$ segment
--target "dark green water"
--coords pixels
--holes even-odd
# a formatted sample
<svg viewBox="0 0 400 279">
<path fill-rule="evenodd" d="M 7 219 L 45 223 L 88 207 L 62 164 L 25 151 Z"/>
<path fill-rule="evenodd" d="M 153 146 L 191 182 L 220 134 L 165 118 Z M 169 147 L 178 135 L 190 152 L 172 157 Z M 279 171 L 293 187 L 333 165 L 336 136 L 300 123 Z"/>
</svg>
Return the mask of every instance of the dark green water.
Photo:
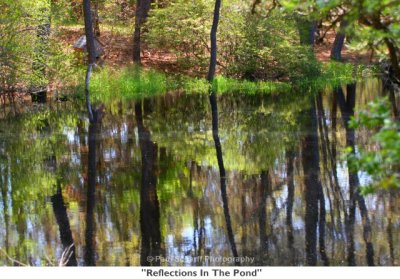
<svg viewBox="0 0 400 279">
<path fill-rule="evenodd" d="M 290 95 L 254 96 L 225 94 L 218 97 L 218 111 L 213 120 L 209 97 L 204 95 L 172 94 L 151 99 L 106 105 L 97 124 L 89 125 L 84 107 L 69 102 L 8 108 L 0 114 L 0 265 L 17 265 L 11 259 L 30 265 L 57 265 L 64 250 L 72 244 L 71 255 L 66 261 L 69 265 L 123 266 L 128 265 L 232 265 L 234 256 L 241 258 L 245 265 L 399 265 L 399 196 L 380 192 L 361 199 L 367 207 L 363 210 L 349 191 L 369 182 L 364 173 L 349 173 L 343 151 L 349 143 L 376 149 L 370 142 L 371 130 L 347 131 L 344 122 L 352 111 L 351 99 L 355 98 L 355 111 L 377 96 L 384 94 L 379 81 L 372 79 L 337 90 L 325 90 L 311 99 L 306 92 L 294 92 Z M 219 121 L 219 132 L 211 127 L 217 116 Z"/>
</svg>

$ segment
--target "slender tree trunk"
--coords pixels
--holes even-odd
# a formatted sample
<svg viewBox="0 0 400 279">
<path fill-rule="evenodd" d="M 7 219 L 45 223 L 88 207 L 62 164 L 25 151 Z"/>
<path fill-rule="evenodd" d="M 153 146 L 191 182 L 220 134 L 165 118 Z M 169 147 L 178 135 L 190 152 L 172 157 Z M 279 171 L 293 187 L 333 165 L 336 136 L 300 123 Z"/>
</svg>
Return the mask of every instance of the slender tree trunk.
<svg viewBox="0 0 400 279">
<path fill-rule="evenodd" d="M 76 259 L 74 243 L 71 230 L 66 206 L 65 206 L 60 185 L 58 185 L 57 189 L 57 193 L 51 197 L 52 207 L 53 205 L 53 211 L 57 221 L 59 228 L 60 238 L 64 251 L 68 248 L 71 252 L 70 257 L 66 259 L 65 266 L 77 266 L 77 261 Z"/>
<path fill-rule="evenodd" d="M 345 28 L 347 27 L 348 23 L 345 19 L 342 19 L 340 23 L 340 25 L 339 29 L 336 34 L 335 39 L 333 43 L 330 56 L 332 60 L 341 61 L 342 59 L 342 50 L 344 45 L 345 39 Z"/>
<path fill-rule="evenodd" d="M 366 246 L 366 259 L 369 266 L 374 266 L 374 251 L 372 241 L 371 225 L 364 197 L 361 194 L 359 188 L 360 184 L 357 172 L 349 170 L 349 180 L 350 202 L 350 210 L 348 218 L 350 226 L 350 230 L 348 230 L 348 236 L 353 241 L 353 236 L 349 236 L 349 234 L 354 234 L 354 224 L 356 204 L 358 205 L 362 219 L 363 227 L 363 236 Z M 349 127 L 349 121 L 352 116 L 354 116 L 354 111 L 356 96 L 356 91 L 355 84 L 351 84 L 347 86 L 347 98 L 345 98 L 342 89 L 340 88 L 336 90 L 340 107 L 342 113 L 343 121 L 345 122 L 346 136 L 346 146 L 353 148 L 351 153 L 355 154 L 355 130 Z M 349 257 L 349 265 L 355 265 L 354 256 L 354 243 L 351 243 Z"/>
<path fill-rule="evenodd" d="M 85 31 L 87 48 L 88 56 L 88 66 L 86 74 L 85 89 L 86 105 L 87 105 L 89 120 L 92 123 L 94 123 L 94 117 L 90 101 L 89 92 L 90 78 L 93 67 L 96 63 L 95 45 L 94 36 L 91 8 L 90 0 L 83 0 L 83 9 L 84 13 Z"/>
<path fill-rule="evenodd" d="M 95 64 L 96 62 L 95 47 L 94 37 L 95 39 L 93 28 L 93 23 L 90 0 L 83 0 L 83 11 L 84 15 L 85 31 L 87 48 L 88 56 L 88 63 L 91 64 Z"/>
<path fill-rule="evenodd" d="M 89 132 L 88 139 L 89 137 L 88 166 L 88 171 L 87 196 L 86 219 L 85 244 L 85 253 L 84 258 L 86 266 L 95 266 L 94 245 L 94 235 L 95 225 L 94 220 L 95 198 L 96 176 L 96 164 L 97 158 L 96 154 L 97 144 L 97 134 L 99 133 L 99 129 L 101 120 L 101 111 L 97 110 L 94 113 L 94 117 L 93 122 L 90 122 L 89 127 Z"/>
<path fill-rule="evenodd" d="M 142 266 L 160 265 L 159 260 L 151 261 L 150 258 L 156 259 L 157 256 L 160 256 L 161 242 L 160 219 L 160 214 L 159 203 L 157 193 L 157 178 L 156 174 L 157 170 L 157 165 L 158 151 L 157 146 L 151 139 L 150 131 L 144 126 L 143 121 L 142 102 L 135 103 L 135 114 L 137 123 L 140 147 L 142 155 L 142 173 L 140 197 L 140 217 L 141 239 L 141 254 L 140 261 Z"/>
<path fill-rule="evenodd" d="M 142 26 L 146 19 L 150 10 L 151 4 L 151 0 L 137 0 L 136 3 L 135 29 L 134 31 L 133 42 L 133 62 L 139 65 L 141 64 L 141 40 Z"/>
<path fill-rule="evenodd" d="M 286 151 L 287 171 L 287 183 L 288 191 L 287 200 L 286 215 L 287 237 L 287 246 L 290 253 L 290 257 L 291 265 L 295 265 L 294 258 L 294 239 L 293 214 L 294 196 L 295 192 L 294 185 L 294 163 L 295 153 L 291 150 Z"/>
<path fill-rule="evenodd" d="M 221 0 L 216 0 L 215 3 L 214 14 L 212 26 L 210 34 L 211 44 L 211 52 L 209 68 L 207 79 L 210 82 L 212 82 L 214 78 L 216 70 L 217 58 L 217 33 L 219 21 L 220 14 Z"/>
<path fill-rule="evenodd" d="M 234 238 L 231 219 L 230 215 L 226 185 L 226 171 L 224 165 L 222 150 L 219 136 L 218 121 L 218 112 L 217 101 L 215 93 L 210 94 L 210 100 L 212 111 L 212 130 L 215 146 L 220 175 L 221 197 L 222 197 L 223 207 L 226 224 L 229 242 L 230 242 L 232 253 L 234 257 L 238 257 L 238 254 Z"/>
<path fill-rule="evenodd" d="M 400 81 L 400 68 L 396 45 L 390 39 L 386 38 L 384 40 L 389 52 L 389 55 L 393 71 L 393 74 L 399 83 Z"/>
<path fill-rule="evenodd" d="M 51 8 L 49 5 L 48 7 L 44 7 L 40 10 L 42 14 L 41 17 L 41 22 L 37 27 L 37 39 L 35 49 L 35 56 L 34 61 L 32 65 L 33 72 L 36 77 L 38 81 L 34 84 L 32 89 L 33 93 L 42 94 L 46 92 L 46 88 L 48 84 L 46 73 L 46 62 L 48 54 L 49 42 L 49 38 L 51 30 Z M 36 95 L 37 100 L 40 101 L 38 95 Z"/>
<path fill-rule="evenodd" d="M 94 3 L 94 14 L 93 12 L 94 18 L 94 33 L 96 37 L 99 37 L 101 35 L 100 28 L 99 10 L 99 0 L 95 0 Z"/>
<path fill-rule="evenodd" d="M 302 145 L 303 155 L 302 153 L 302 158 L 304 174 L 305 190 L 306 210 L 305 214 L 306 246 L 306 257 L 308 265 L 313 266 L 317 264 L 317 225 L 319 229 L 319 249 L 324 265 L 328 265 L 329 261 L 326 254 L 325 247 L 325 210 L 324 195 L 321 182 L 320 173 L 320 161 L 319 148 L 318 131 L 317 114 L 315 101 L 312 97 L 310 110 L 307 112 L 310 118 L 310 122 L 309 124 L 310 130 L 304 139 Z"/>
<path fill-rule="evenodd" d="M 308 113 L 311 118 L 311 131 L 308 132 L 302 143 L 302 160 L 304 175 L 306 208 L 305 217 L 305 229 L 306 261 L 308 266 L 315 266 L 317 263 L 317 234 L 318 212 L 318 202 L 319 160 L 318 149 L 317 126 L 314 97 L 312 100 L 312 108 Z"/>
</svg>

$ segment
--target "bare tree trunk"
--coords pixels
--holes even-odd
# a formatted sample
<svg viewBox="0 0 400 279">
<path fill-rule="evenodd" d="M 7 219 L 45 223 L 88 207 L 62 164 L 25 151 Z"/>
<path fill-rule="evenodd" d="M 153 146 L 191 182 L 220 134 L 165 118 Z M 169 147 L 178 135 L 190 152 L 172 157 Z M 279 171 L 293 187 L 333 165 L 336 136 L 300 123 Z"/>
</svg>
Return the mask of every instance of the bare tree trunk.
<svg viewBox="0 0 400 279">
<path fill-rule="evenodd" d="M 347 234 L 351 241 L 353 241 L 353 236 L 348 234 L 354 234 L 354 224 L 356 205 L 359 207 L 363 225 L 363 236 L 366 247 L 366 259 L 369 266 L 374 266 L 374 250 L 372 240 L 371 224 L 364 197 L 360 194 L 360 184 L 357 172 L 349 170 L 349 181 L 350 203 L 350 210 L 348 218 L 349 220 L 350 228 Z M 352 116 L 354 116 L 354 111 L 356 96 L 356 91 L 355 84 L 351 84 L 347 86 L 347 98 L 344 97 L 343 91 L 340 87 L 336 91 L 344 123 L 345 123 L 346 137 L 346 146 L 353 148 L 351 153 L 355 154 L 355 130 L 349 127 L 349 121 Z M 349 265 L 355 265 L 354 256 L 354 243 L 350 243 L 353 247 L 350 246 L 351 249 L 349 255 Z"/>
<path fill-rule="evenodd" d="M 155 266 L 160 265 L 160 261 L 155 257 L 160 256 L 161 248 L 160 212 L 158 196 L 157 195 L 157 165 L 158 151 L 157 144 L 152 141 L 150 131 L 143 125 L 143 119 L 142 102 L 137 102 L 135 105 L 135 115 L 137 123 L 142 162 L 142 172 L 140 198 L 140 218 L 141 240 L 141 251 L 140 262 L 142 266 Z M 154 262 L 148 259 L 156 259 Z"/>
<path fill-rule="evenodd" d="M 340 23 L 340 25 L 339 29 L 336 34 L 331 51 L 331 55 L 330 56 L 332 60 L 341 61 L 342 59 L 342 50 L 344 45 L 345 39 L 345 34 L 344 29 L 347 27 L 348 23 L 345 19 L 342 19 Z"/>
<path fill-rule="evenodd" d="M 91 10 L 91 5 L 90 0 L 83 0 L 83 8 L 84 16 L 85 30 L 86 40 L 88 55 L 88 63 L 91 64 L 95 64 L 96 62 L 95 47 L 94 39 L 93 22 Z"/>
<path fill-rule="evenodd" d="M 100 30 L 99 10 L 99 0 L 95 0 L 94 3 L 94 9 L 93 13 L 94 17 L 94 32 L 96 37 L 99 37 L 101 33 Z"/>
<path fill-rule="evenodd" d="M 64 251 L 69 248 L 71 252 L 70 257 L 66 259 L 65 266 L 77 266 L 76 254 L 75 253 L 74 241 L 73 239 L 66 207 L 63 199 L 61 187 L 58 181 L 57 189 L 57 193 L 51 197 L 51 200 L 54 214 L 56 218 L 59 228 L 60 238 Z"/>
<path fill-rule="evenodd" d="M 96 186 L 97 160 L 96 150 L 97 148 L 96 144 L 98 140 L 97 137 L 101 124 L 102 112 L 99 110 L 94 111 L 94 116 L 93 121 L 90 122 L 89 127 L 89 133 L 88 138 L 89 142 L 88 153 L 88 170 L 87 175 L 88 179 L 87 186 L 87 196 L 86 219 L 85 244 L 85 249 L 84 260 L 86 266 L 95 266 L 96 264 L 94 251 L 95 241 L 94 233 L 95 229 L 95 188 Z"/>
<path fill-rule="evenodd" d="M 89 92 L 90 78 L 93 67 L 96 63 L 95 45 L 94 36 L 93 25 L 90 0 L 83 0 L 83 9 L 84 13 L 85 31 L 87 48 L 88 56 L 88 66 L 86 74 L 85 89 L 86 103 L 88 111 L 89 121 L 94 124 L 94 118 L 91 104 L 90 103 Z"/>
<path fill-rule="evenodd" d="M 44 7 L 39 10 L 42 14 L 40 18 L 40 23 L 37 27 L 36 31 L 37 39 L 35 47 L 35 55 L 34 60 L 32 65 L 32 69 L 34 74 L 37 78 L 37 82 L 33 83 L 32 94 L 33 92 L 32 99 L 33 101 L 44 102 L 46 101 L 46 94 L 48 83 L 46 75 L 46 64 L 48 53 L 49 43 L 49 39 L 51 28 L 51 7 Z"/>
<path fill-rule="evenodd" d="M 389 52 L 389 55 L 393 71 L 393 74 L 399 83 L 400 81 L 400 70 L 399 59 L 397 55 L 397 49 L 395 44 L 390 39 L 386 38 L 384 40 Z"/>
<path fill-rule="evenodd" d="M 142 26 L 146 19 L 150 10 L 151 4 L 151 0 L 137 0 L 136 3 L 136 8 L 135 27 L 133 39 L 133 60 L 136 64 L 140 65 L 141 63 L 141 40 Z"/>
<path fill-rule="evenodd" d="M 215 3 L 214 14 L 212 26 L 210 34 L 211 44 L 211 52 L 209 68 L 207 79 L 210 82 L 212 82 L 214 78 L 216 69 L 217 59 L 217 32 L 219 21 L 220 14 L 221 0 L 216 0 Z"/>
</svg>

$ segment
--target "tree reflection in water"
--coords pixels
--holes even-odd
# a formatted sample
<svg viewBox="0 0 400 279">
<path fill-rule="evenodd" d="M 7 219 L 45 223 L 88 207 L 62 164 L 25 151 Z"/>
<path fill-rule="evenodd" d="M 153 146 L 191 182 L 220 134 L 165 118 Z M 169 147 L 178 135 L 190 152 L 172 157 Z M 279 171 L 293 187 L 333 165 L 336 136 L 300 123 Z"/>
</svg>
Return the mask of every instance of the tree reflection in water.
<svg viewBox="0 0 400 279">
<path fill-rule="evenodd" d="M 9 256 L 24 263 L 43 265 L 47 263 L 46 258 L 57 259 L 60 251 L 55 244 L 59 242 L 62 249 L 74 241 L 76 248 L 76 263 L 86 265 L 163 265 L 168 263 L 147 261 L 147 257 L 161 255 L 188 259 L 195 256 L 254 256 L 258 265 L 385 265 L 398 264 L 399 221 L 398 193 L 391 193 L 391 199 L 383 193 L 366 198 L 359 195 L 358 188 L 367 182 L 365 176 L 348 171 L 344 150 L 348 146 L 374 148 L 368 140 L 372 131 L 352 130 L 344 125 L 354 112 L 354 103 L 361 107 L 379 92 L 379 82 L 357 84 L 357 94 L 352 86 L 318 95 L 311 101 L 307 94 L 259 96 L 228 94 L 218 96 L 218 106 L 225 108 L 218 112 L 216 96 L 171 94 L 138 102 L 118 102 L 105 105 L 104 116 L 99 123 L 86 126 L 84 108 L 71 103 L 59 104 L 57 109 L 45 108 L 22 113 L 19 118 L 0 119 L 0 227 L 0 244 Z M 52 156 L 58 157 L 57 171 L 49 170 L 44 163 Z M 0 263 L 6 265 L 11 262 L 0 253 Z M 188 262 L 184 265 L 206 265 L 206 261 Z"/>
<path fill-rule="evenodd" d="M 158 155 L 157 146 L 151 139 L 150 131 L 144 126 L 143 121 L 142 102 L 137 102 L 135 105 L 135 114 L 137 123 L 142 165 L 140 199 L 140 218 L 141 240 L 141 251 L 140 262 L 142 266 L 152 266 L 161 265 L 159 260 L 161 249 L 160 213 L 157 191 L 157 163 Z M 150 107 L 148 101 L 145 109 Z"/>
</svg>

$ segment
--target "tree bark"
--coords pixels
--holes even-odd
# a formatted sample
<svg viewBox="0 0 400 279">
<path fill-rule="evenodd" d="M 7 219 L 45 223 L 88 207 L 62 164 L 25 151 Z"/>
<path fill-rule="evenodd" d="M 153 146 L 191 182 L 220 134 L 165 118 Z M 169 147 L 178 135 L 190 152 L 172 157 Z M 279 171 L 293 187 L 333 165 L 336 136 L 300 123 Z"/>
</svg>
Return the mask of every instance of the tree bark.
<svg viewBox="0 0 400 279">
<path fill-rule="evenodd" d="M 77 262 L 76 257 L 74 243 L 70 226 L 69 217 L 68 219 L 67 209 L 64 202 L 60 185 L 58 185 L 57 189 L 57 193 L 51 197 L 51 200 L 54 214 L 56 218 L 59 228 L 60 238 L 63 248 L 63 250 L 70 249 L 71 253 L 69 258 L 66 259 L 65 266 L 77 266 Z"/>
<path fill-rule="evenodd" d="M 136 8 L 135 27 L 133 39 L 133 62 L 139 65 L 141 64 L 141 40 L 142 26 L 146 19 L 150 10 L 151 4 L 151 0 L 137 0 L 136 3 Z"/>
<path fill-rule="evenodd" d="M 363 225 L 363 236 L 366 246 L 366 258 L 368 266 L 374 266 L 374 251 L 372 241 L 371 223 L 365 201 L 359 190 L 360 184 L 357 172 L 349 170 L 349 190 L 350 202 L 349 213 L 347 217 L 347 227 L 346 232 L 348 240 L 348 259 L 349 265 L 355 265 L 354 244 L 354 227 L 356 204 L 359 207 Z M 337 95 L 338 103 L 341 110 L 342 117 L 345 124 L 346 136 L 346 146 L 352 148 L 352 154 L 355 154 L 355 130 L 349 127 L 349 121 L 354 115 L 354 111 L 356 99 L 356 88 L 354 83 L 347 86 L 347 98 L 345 98 L 343 91 L 340 87 L 335 90 Z"/>
<path fill-rule="evenodd" d="M 88 56 L 88 63 L 91 64 L 96 64 L 95 45 L 94 39 L 93 22 L 91 10 L 91 5 L 90 0 L 83 0 L 83 11 L 84 15 L 85 31 L 87 48 Z"/>
<path fill-rule="evenodd" d="M 95 0 L 94 3 L 94 13 L 93 11 L 94 19 L 94 32 L 96 37 L 99 37 L 101 35 L 100 28 L 99 11 L 99 0 Z"/>
<path fill-rule="evenodd" d="M 344 31 L 348 24 L 348 22 L 344 19 L 342 19 L 340 23 L 340 25 L 339 29 L 336 34 L 331 51 L 331 55 L 330 56 L 332 60 L 341 61 L 342 59 L 342 50 L 344 45 L 345 39 L 345 31 Z"/>
<path fill-rule="evenodd" d="M 213 21 L 211 30 L 210 34 L 211 44 L 211 52 L 209 68 L 207 79 L 210 82 L 212 82 L 214 78 L 216 69 L 217 59 L 217 32 L 219 21 L 220 14 L 221 0 L 217 0 L 215 1 L 214 14 Z"/>
<path fill-rule="evenodd" d="M 390 39 L 386 38 L 384 40 L 389 52 L 389 55 L 393 71 L 393 74 L 399 83 L 400 81 L 400 70 L 399 59 L 397 55 L 397 49 L 395 44 Z"/>
<path fill-rule="evenodd" d="M 158 196 L 157 195 L 157 167 L 158 149 L 156 144 L 152 141 L 150 131 L 143 125 L 143 119 L 142 102 L 137 102 L 135 105 L 135 115 L 137 123 L 142 162 L 142 172 L 140 198 L 140 217 L 141 239 L 141 253 L 140 262 L 142 266 L 155 266 L 160 265 L 160 261 L 155 257 L 160 256 L 161 248 L 160 212 Z M 150 259 L 156 259 L 155 261 L 149 260 Z"/>
<path fill-rule="evenodd" d="M 87 188 L 87 196 L 86 219 L 85 244 L 85 253 L 84 258 L 86 266 L 94 266 L 96 265 L 94 249 L 95 243 L 94 233 L 95 229 L 95 221 L 94 217 L 95 205 L 95 198 L 96 176 L 97 168 L 96 164 L 97 160 L 96 152 L 97 135 L 99 131 L 102 116 L 102 112 L 99 110 L 94 111 L 94 112 L 94 119 L 90 122 L 89 127 L 89 133 L 88 137 L 89 141 L 88 162 L 88 171 L 87 175 L 88 179 Z"/>
<path fill-rule="evenodd" d="M 220 176 L 221 195 L 223 204 L 223 207 L 226 224 L 229 242 L 230 242 L 232 253 L 235 258 L 237 258 L 238 254 L 235 242 L 230 214 L 229 207 L 227 192 L 226 187 L 226 171 L 224 165 L 222 150 L 219 135 L 218 113 L 218 109 L 216 95 L 214 92 L 210 96 L 210 100 L 212 112 L 212 128 L 213 138 L 215 146 L 218 164 Z M 236 266 L 240 263 L 235 262 Z"/>
</svg>

